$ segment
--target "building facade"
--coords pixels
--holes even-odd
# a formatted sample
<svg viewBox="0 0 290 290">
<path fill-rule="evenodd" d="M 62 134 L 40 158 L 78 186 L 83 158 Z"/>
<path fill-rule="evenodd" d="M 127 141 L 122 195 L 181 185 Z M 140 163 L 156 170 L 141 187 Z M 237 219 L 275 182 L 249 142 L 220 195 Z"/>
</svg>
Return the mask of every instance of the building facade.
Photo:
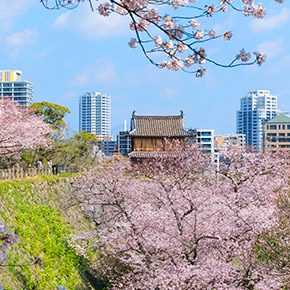
<svg viewBox="0 0 290 290">
<path fill-rule="evenodd" d="M 106 136 L 111 136 L 111 97 L 107 95 L 102 94 L 98 92 L 91 92 L 87 93 L 80 97 L 79 102 L 79 131 L 85 131 L 91 133 L 95 135 Z"/>
<path fill-rule="evenodd" d="M 22 72 L 18 70 L 10 71 L 6 70 L 0 72 L 0 95 L 1 99 L 8 98 L 12 99 L 12 100 L 17 102 L 22 106 L 29 106 L 32 102 L 32 83 L 27 81 L 22 81 L 21 78 Z"/>
<path fill-rule="evenodd" d="M 109 140 L 100 140 L 102 141 L 97 141 L 96 143 L 98 146 L 99 153 L 102 154 L 109 156 L 113 155 L 115 151 L 117 145 L 117 141 Z"/>
<path fill-rule="evenodd" d="M 265 151 L 270 151 L 275 152 L 278 150 L 285 150 L 290 151 L 290 118 L 282 114 L 280 114 L 265 123 L 265 130 L 264 147 Z"/>
<path fill-rule="evenodd" d="M 271 119 L 275 117 L 277 113 L 277 96 L 272 96 L 268 90 L 259 90 L 247 93 L 249 94 L 241 97 L 240 108 L 237 112 L 237 122 L 236 120 L 237 129 L 236 127 L 237 134 L 245 134 L 246 138 L 246 144 L 251 145 L 255 147 L 257 151 L 261 151 L 263 149 L 264 131 L 264 125 L 266 121 Z"/>
<path fill-rule="evenodd" d="M 243 147 L 246 145 L 246 141 L 245 134 L 216 134 L 214 137 L 214 143 L 215 149 L 219 149 L 226 148 L 230 145 L 238 145 L 242 147 Z"/>
<path fill-rule="evenodd" d="M 117 140 L 117 152 L 122 155 L 127 157 L 128 155 L 132 150 L 132 139 L 129 135 L 129 132 L 127 131 L 121 131 L 118 133 Z"/>
<path fill-rule="evenodd" d="M 214 155 L 214 130 L 210 129 L 190 129 L 188 130 L 191 134 L 191 136 L 187 138 L 187 142 L 188 144 L 195 143 L 200 144 L 201 149 L 203 153 L 212 155 L 212 159 Z"/>
</svg>

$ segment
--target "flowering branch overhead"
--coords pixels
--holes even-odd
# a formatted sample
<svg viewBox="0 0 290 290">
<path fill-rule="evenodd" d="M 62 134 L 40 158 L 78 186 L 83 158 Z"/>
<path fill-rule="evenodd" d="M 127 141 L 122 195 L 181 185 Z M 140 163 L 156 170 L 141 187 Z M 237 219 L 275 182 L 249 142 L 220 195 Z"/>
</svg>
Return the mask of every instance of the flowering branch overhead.
<svg viewBox="0 0 290 290">
<path fill-rule="evenodd" d="M 251 55 L 243 50 L 228 64 L 223 64 L 207 57 L 205 49 L 207 42 L 219 39 L 230 40 L 233 35 L 231 31 L 226 31 L 220 34 L 210 28 L 202 27 L 200 19 L 203 17 L 214 18 L 215 15 L 225 13 L 231 9 L 239 12 L 247 16 L 252 16 L 256 18 L 263 18 L 265 14 L 265 9 L 261 3 L 257 4 L 252 0 L 240 0 L 241 4 L 234 5 L 232 0 L 222 0 L 218 5 L 206 5 L 203 1 L 192 0 L 107 0 L 109 1 L 98 5 L 97 9 L 100 15 L 107 17 L 114 13 L 130 18 L 131 22 L 129 26 L 135 33 L 135 37 L 130 40 L 129 45 L 132 48 L 140 46 L 147 59 L 153 64 L 159 68 L 165 68 L 176 71 L 181 70 L 194 73 L 198 76 L 202 76 L 205 71 L 204 64 L 208 62 L 221 67 L 230 68 L 243 65 L 251 65 L 256 63 L 260 66 L 265 60 L 265 55 L 260 52 L 256 52 Z M 44 7 L 51 9 L 57 9 L 61 8 L 74 9 L 82 2 L 89 2 L 91 9 L 94 10 L 93 5 L 93 0 L 40 0 Z M 159 12 L 165 8 L 167 12 L 171 10 L 171 14 Z M 281 3 L 285 0 L 274 0 Z M 159 55 L 163 55 L 163 59 Z"/>
</svg>

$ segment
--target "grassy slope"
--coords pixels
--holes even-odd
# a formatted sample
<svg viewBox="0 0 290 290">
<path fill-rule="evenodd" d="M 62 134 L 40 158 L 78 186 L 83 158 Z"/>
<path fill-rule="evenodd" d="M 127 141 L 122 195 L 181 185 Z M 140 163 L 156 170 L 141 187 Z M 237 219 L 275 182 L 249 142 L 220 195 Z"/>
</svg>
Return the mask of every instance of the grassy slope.
<svg viewBox="0 0 290 290">
<path fill-rule="evenodd" d="M 85 262 L 75 255 L 74 251 L 67 248 L 66 239 L 68 235 L 90 227 L 89 223 L 87 222 L 78 208 L 68 206 L 70 199 L 71 190 L 69 182 L 69 178 L 62 178 L 50 176 L 29 179 L 0 182 L 0 223 L 4 221 L 11 231 L 19 235 L 19 242 L 13 246 L 9 253 L 9 259 L 6 266 L 0 266 L 0 279 L 5 286 L 5 289 L 38 289 L 43 290 L 56 289 L 56 285 L 65 285 L 69 290 L 76 289 L 98 289 L 97 285 L 92 285 L 88 268 Z M 37 256 L 41 256 L 43 259 L 44 268 L 42 269 L 34 265 L 26 265 L 33 260 Z M 24 265 L 22 266 L 8 266 L 10 265 Z"/>
</svg>

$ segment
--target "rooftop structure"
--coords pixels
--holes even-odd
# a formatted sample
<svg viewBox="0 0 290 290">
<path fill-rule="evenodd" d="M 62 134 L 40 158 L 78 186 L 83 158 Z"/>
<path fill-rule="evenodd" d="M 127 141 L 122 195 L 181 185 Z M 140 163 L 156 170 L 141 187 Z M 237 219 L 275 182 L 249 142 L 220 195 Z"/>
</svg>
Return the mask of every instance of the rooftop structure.
<svg viewBox="0 0 290 290">
<path fill-rule="evenodd" d="M 19 105 L 25 106 L 29 106 L 32 102 L 32 83 L 27 81 L 22 81 L 21 78 L 22 72 L 19 70 L 10 71 L 6 70 L 4 70 L 0 72 L 0 95 L 1 99 L 8 98 L 9 98 L 19 103 Z"/>
<path fill-rule="evenodd" d="M 265 144 L 264 148 L 266 151 L 270 151 L 274 152 L 278 150 L 285 150 L 290 151 L 290 118 L 283 114 L 280 114 L 265 123 L 265 135 L 264 140 Z"/>
<path fill-rule="evenodd" d="M 135 115 L 135 110 L 132 115 L 131 124 L 131 129 L 128 134 L 132 139 L 132 152 L 128 155 L 132 158 L 150 157 L 150 153 L 156 151 L 163 152 L 168 150 L 169 144 L 174 147 L 174 140 L 178 140 L 181 145 L 185 145 L 185 138 L 191 134 L 185 129 L 185 122 L 182 110 L 180 115 L 166 116 L 147 116 Z"/>
</svg>

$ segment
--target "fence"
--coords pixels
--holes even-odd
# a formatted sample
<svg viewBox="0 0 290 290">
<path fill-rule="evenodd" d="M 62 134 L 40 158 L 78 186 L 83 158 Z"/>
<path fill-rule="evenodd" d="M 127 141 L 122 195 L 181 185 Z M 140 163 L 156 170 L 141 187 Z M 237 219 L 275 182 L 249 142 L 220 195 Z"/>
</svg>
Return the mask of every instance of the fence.
<svg viewBox="0 0 290 290">
<path fill-rule="evenodd" d="M 72 172 L 70 173 L 78 172 L 80 171 L 78 167 L 74 166 L 62 166 L 54 165 L 53 168 L 44 168 L 40 169 L 34 168 L 24 168 L 18 167 L 6 169 L 0 169 L 0 180 L 9 179 L 17 179 L 27 177 L 33 177 L 37 175 L 42 175 L 57 174 L 65 172 Z"/>
</svg>

